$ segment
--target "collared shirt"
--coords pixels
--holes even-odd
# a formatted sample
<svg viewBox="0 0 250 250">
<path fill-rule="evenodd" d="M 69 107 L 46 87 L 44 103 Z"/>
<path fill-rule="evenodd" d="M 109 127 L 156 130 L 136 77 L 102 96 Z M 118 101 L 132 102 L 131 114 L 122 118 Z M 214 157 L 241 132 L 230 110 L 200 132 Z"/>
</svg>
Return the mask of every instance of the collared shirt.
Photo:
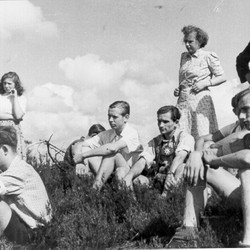
<svg viewBox="0 0 250 250">
<path fill-rule="evenodd" d="M 223 74 L 224 72 L 222 68 L 218 57 L 217 54 L 213 52 L 205 51 L 203 49 L 199 49 L 192 55 L 187 52 L 182 53 L 181 58 L 179 74 L 179 84 L 184 86 L 185 87 L 189 86 L 190 88 L 195 82 L 199 81 L 209 79 L 214 75 L 215 76 L 219 76 Z"/>
<path fill-rule="evenodd" d="M 114 142 L 121 140 L 125 141 L 125 142 L 127 146 L 126 147 L 119 150 L 119 151 L 123 156 L 127 163 L 131 166 L 138 160 L 139 155 L 142 151 L 142 146 L 140 142 L 139 136 L 137 131 L 129 125 L 127 123 L 119 136 L 115 133 L 115 130 L 111 129 L 104 131 L 93 137 L 84 141 L 86 142 L 84 143 L 88 144 L 91 149 L 94 149 L 106 144 Z"/>
<path fill-rule="evenodd" d="M 170 143 L 177 143 L 175 151 L 175 154 L 181 151 L 185 151 L 189 153 L 190 152 L 194 150 L 194 138 L 189 134 L 177 128 L 169 139 Z M 149 168 L 155 163 L 156 159 L 156 152 L 160 146 L 161 146 L 163 141 L 165 140 L 161 134 L 149 141 L 147 146 L 140 155 L 140 157 L 143 157 L 146 161 L 147 168 Z"/>
<path fill-rule="evenodd" d="M 245 134 L 250 132 L 245 128 L 242 128 L 239 121 L 236 122 L 226 126 L 219 130 L 223 136 L 223 139 L 222 139 L 214 144 L 219 145 L 223 146 L 222 147 L 222 151 L 223 155 L 226 155 L 232 153 L 231 147 L 230 145 L 232 141 L 235 137 L 235 132 L 237 132 L 241 134 L 243 138 L 244 133 Z"/>
<path fill-rule="evenodd" d="M 32 166 L 28 164 L 17 156 L 12 162 L 9 168 L 5 171 L 0 174 L 0 193 L 1 197 L 20 217 L 30 228 L 35 228 L 40 225 L 43 225 L 44 220 L 46 222 L 50 221 L 52 214 L 50 203 L 45 187 L 42 180 L 39 175 Z"/>
<path fill-rule="evenodd" d="M 243 130 L 242 129 L 240 125 L 240 122 L 239 121 L 235 121 L 237 122 L 228 125 L 224 127 L 219 130 L 223 136 L 223 138 L 224 138 L 230 135 L 235 132 L 239 132 Z"/>
</svg>

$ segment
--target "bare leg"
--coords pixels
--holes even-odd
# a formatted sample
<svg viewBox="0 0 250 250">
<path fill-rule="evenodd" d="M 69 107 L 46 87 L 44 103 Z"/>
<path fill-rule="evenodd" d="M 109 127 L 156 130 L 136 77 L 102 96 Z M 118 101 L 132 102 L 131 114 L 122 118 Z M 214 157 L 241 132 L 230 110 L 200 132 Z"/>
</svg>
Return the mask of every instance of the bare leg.
<svg viewBox="0 0 250 250">
<path fill-rule="evenodd" d="M 242 185 L 241 189 L 242 199 L 243 218 L 244 224 L 244 231 L 242 243 L 246 245 L 250 245 L 250 181 L 249 183 L 250 177 L 250 170 L 248 169 L 244 170 L 242 170 L 239 172 Z"/>
<path fill-rule="evenodd" d="M 109 177 L 113 172 L 115 167 L 115 156 L 113 155 L 111 156 L 106 156 L 102 158 L 102 161 L 97 173 L 93 186 L 93 188 L 97 189 L 98 190 L 102 188 L 102 187 L 105 183 Z"/>
<path fill-rule="evenodd" d="M 122 180 L 129 171 L 130 169 L 127 163 L 123 157 L 120 153 L 118 153 L 116 154 L 111 156 L 107 156 L 103 157 L 100 167 L 97 173 L 95 181 L 93 187 L 97 189 L 100 189 L 110 176 L 116 168 L 116 178 L 117 176 L 118 180 Z"/>
<path fill-rule="evenodd" d="M 197 187 L 188 187 L 186 194 L 184 217 L 183 225 L 195 227 L 199 226 L 199 219 L 201 211 L 205 208 L 207 201 L 207 194 L 206 185 L 205 181 L 199 180 Z M 236 202 L 233 204 L 240 204 L 240 181 L 227 171 L 222 168 L 214 169 L 208 168 L 207 175 L 207 182 L 220 194 L 224 196 L 234 200 Z"/>
<path fill-rule="evenodd" d="M 102 157 L 100 156 L 95 156 L 97 157 L 92 157 L 87 159 L 90 171 L 95 175 L 93 176 L 96 176 L 100 167 L 102 161 Z"/>
<path fill-rule="evenodd" d="M 201 211 L 203 211 L 207 201 L 206 183 L 203 181 L 199 180 L 197 186 L 193 187 L 188 187 L 186 192 L 185 207 L 184 214 L 183 225 L 189 227 L 198 227 L 199 225 L 199 220 Z"/>
</svg>

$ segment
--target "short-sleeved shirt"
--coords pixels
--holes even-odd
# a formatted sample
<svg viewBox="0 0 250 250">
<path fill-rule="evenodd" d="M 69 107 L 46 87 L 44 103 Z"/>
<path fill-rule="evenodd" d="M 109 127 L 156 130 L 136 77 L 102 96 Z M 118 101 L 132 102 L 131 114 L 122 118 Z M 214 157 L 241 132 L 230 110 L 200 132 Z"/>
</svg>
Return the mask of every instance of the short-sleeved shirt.
<svg viewBox="0 0 250 250">
<path fill-rule="evenodd" d="M 221 134 L 223 135 L 223 139 L 222 139 L 214 144 L 221 145 L 222 147 L 223 156 L 224 155 L 230 154 L 232 151 L 230 147 L 230 143 L 234 137 L 234 133 L 237 132 L 241 132 L 242 134 L 242 136 L 247 133 L 249 133 L 249 131 L 244 128 L 241 128 L 240 123 L 239 121 L 236 122 L 226 126 L 221 129 L 220 130 Z"/>
<path fill-rule="evenodd" d="M 13 114 L 12 109 L 13 109 L 11 101 L 9 96 L 5 95 L 0 95 L 0 113 L 4 113 Z M 26 104 L 27 100 L 26 100 L 25 96 L 21 95 L 23 96 L 17 96 L 18 100 L 19 103 L 21 108 L 22 108 L 23 112 L 26 112 Z"/>
<path fill-rule="evenodd" d="M 181 151 L 185 151 L 188 153 L 194 150 L 194 138 L 189 134 L 177 128 L 174 132 L 172 136 L 170 137 L 169 142 L 172 143 L 177 144 L 175 150 L 175 154 Z M 164 142 L 164 138 L 161 134 L 149 141 L 147 146 L 140 155 L 140 157 L 142 157 L 146 160 L 146 164 L 147 168 L 150 168 L 156 161 L 156 154 L 157 152 Z"/>
<path fill-rule="evenodd" d="M 119 136 L 116 134 L 115 130 L 111 129 L 104 131 L 93 137 L 84 141 L 92 149 L 94 149 L 106 144 L 114 142 L 121 140 L 125 141 L 125 142 L 127 146 L 126 147 L 119 150 L 119 151 L 122 155 L 130 167 L 138 160 L 139 155 L 142 151 L 142 146 L 140 142 L 139 136 L 137 131 L 128 124 L 126 124 L 123 130 Z"/>
<path fill-rule="evenodd" d="M 50 221 L 52 214 L 50 203 L 45 187 L 42 180 L 39 175 L 32 166 L 28 164 L 17 156 L 12 162 L 9 168 L 5 171 L 0 174 L 0 195 L 3 200 L 11 207 L 30 228 L 35 228 L 40 225 L 43 225 L 43 222 L 46 222 Z"/>
<path fill-rule="evenodd" d="M 203 50 L 204 49 L 198 49 L 195 53 L 191 55 L 190 53 L 186 52 L 182 53 L 181 58 L 179 74 L 179 84 L 184 86 L 185 87 L 192 86 L 195 82 L 203 80 L 209 79 L 213 76 L 211 75 L 217 76 L 221 76 L 224 72 L 221 66 L 220 61 L 216 53 Z"/>
<path fill-rule="evenodd" d="M 237 122 L 228 125 L 224 127 L 219 130 L 223 136 L 224 138 L 230 135 L 235 132 L 239 132 L 243 130 L 242 129 L 240 125 L 240 122 L 239 121 L 235 121 Z"/>
</svg>

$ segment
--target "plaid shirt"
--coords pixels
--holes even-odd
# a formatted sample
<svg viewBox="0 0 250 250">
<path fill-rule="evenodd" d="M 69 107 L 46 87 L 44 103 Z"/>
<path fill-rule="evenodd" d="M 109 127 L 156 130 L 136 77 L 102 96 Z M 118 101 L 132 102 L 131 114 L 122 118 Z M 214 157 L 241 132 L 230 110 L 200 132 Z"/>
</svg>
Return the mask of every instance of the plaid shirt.
<svg viewBox="0 0 250 250">
<path fill-rule="evenodd" d="M 28 164 L 17 156 L 15 157 L 8 169 L 0 174 L 0 193 L 1 197 L 20 217 L 30 228 L 35 228 L 40 225 L 43 225 L 43 222 L 48 222 L 51 218 L 51 208 L 48 196 L 44 185 L 42 180 L 39 175 L 32 166 Z"/>
</svg>

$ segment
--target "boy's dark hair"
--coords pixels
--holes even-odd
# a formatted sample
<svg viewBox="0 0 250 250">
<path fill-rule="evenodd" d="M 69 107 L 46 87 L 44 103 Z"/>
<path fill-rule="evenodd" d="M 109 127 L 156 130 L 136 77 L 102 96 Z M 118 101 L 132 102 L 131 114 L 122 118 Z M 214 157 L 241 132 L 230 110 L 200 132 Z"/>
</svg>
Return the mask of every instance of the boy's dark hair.
<svg viewBox="0 0 250 250">
<path fill-rule="evenodd" d="M 157 112 L 157 115 L 164 114 L 170 112 L 171 112 L 171 119 L 175 122 L 179 120 L 181 116 L 179 109 L 177 107 L 170 105 L 166 105 L 168 106 L 164 106 L 160 108 Z"/>
<path fill-rule="evenodd" d="M 231 101 L 231 104 L 234 110 L 236 109 L 241 98 L 247 94 L 250 93 L 250 88 L 248 88 L 246 89 L 242 91 L 241 91 L 234 96 Z"/>
<path fill-rule="evenodd" d="M 130 108 L 129 104 L 125 101 L 117 101 L 113 103 L 109 106 L 109 109 L 116 108 L 120 108 L 122 111 L 121 115 L 125 116 L 126 115 L 128 114 L 129 116 L 130 112 Z"/>
<path fill-rule="evenodd" d="M 13 150 L 16 151 L 17 145 L 17 136 L 16 129 L 14 127 L 10 126 L 0 126 L 0 145 L 7 145 L 11 147 L 12 147 Z"/>
</svg>

